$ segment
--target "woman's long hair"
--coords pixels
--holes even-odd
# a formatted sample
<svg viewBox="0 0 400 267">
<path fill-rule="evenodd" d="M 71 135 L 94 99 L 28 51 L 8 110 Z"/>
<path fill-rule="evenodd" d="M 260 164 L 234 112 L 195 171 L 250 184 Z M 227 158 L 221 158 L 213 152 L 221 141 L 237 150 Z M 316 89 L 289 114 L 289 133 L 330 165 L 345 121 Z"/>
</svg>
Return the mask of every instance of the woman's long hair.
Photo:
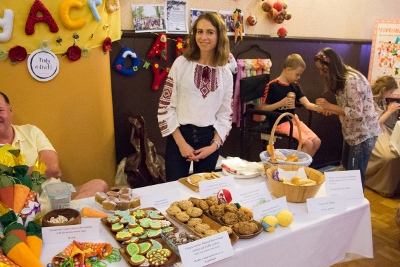
<svg viewBox="0 0 400 267">
<path fill-rule="evenodd" d="M 397 89 L 398 87 L 396 80 L 391 76 L 386 75 L 379 78 L 371 85 L 371 89 L 374 96 L 375 97 L 379 97 L 383 95 L 386 91 L 394 89 Z"/>
<path fill-rule="evenodd" d="M 327 74 L 329 75 L 324 76 L 325 86 L 327 90 L 332 92 L 336 94 L 344 89 L 349 73 L 353 73 L 357 75 L 363 75 L 344 63 L 341 58 L 332 48 L 326 47 L 318 52 L 316 56 L 314 57 L 314 61 L 319 61 L 323 65 L 328 67 Z"/>
<path fill-rule="evenodd" d="M 194 23 L 191 29 L 189 34 L 186 38 L 187 48 L 183 54 L 188 60 L 200 60 L 200 49 L 197 44 L 196 41 L 197 24 L 202 18 L 208 21 L 216 28 L 217 34 L 217 44 L 215 50 L 214 63 L 218 66 L 224 66 L 228 63 L 229 59 L 229 40 L 227 36 L 227 28 L 225 24 L 220 15 L 216 12 L 203 12 Z"/>
</svg>

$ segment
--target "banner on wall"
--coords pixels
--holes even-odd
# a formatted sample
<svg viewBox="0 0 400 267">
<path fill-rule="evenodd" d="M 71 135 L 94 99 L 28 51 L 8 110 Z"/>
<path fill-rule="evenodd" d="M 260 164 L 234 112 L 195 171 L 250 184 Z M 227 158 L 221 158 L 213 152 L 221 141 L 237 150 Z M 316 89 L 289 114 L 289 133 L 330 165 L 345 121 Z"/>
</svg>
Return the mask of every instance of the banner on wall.
<svg viewBox="0 0 400 267">
<path fill-rule="evenodd" d="M 378 78 L 385 75 L 389 75 L 395 78 L 400 88 L 400 20 L 386 20 L 380 19 L 375 21 L 371 52 L 369 70 L 368 75 L 368 79 L 371 84 Z M 400 95 L 400 90 L 396 90 L 395 93 Z"/>
</svg>

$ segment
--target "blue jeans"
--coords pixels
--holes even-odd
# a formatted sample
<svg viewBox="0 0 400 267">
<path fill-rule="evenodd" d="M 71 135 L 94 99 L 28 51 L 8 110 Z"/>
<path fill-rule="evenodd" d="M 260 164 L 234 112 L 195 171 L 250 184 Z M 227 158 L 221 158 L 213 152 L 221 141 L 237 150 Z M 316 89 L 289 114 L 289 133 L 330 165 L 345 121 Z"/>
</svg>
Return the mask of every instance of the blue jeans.
<svg viewBox="0 0 400 267">
<path fill-rule="evenodd" d="M 354 146 L 349 145 L 344 141 L 343 145 L 342 158 L 342 163 L 346 170 L 360 170 L 361 174 L 361 179 L 363 190 L 365 186 L 365 175 L 369 159 L 376 142 L 377 136 L 370 138 L 359 144 Z"/>
<path fill-rule="evenodd" d="M 181 154 L 177 145 L 171 134 L 167 138 L 167 142 L 165 156 L 166 180 L 167 182 L 171 181 L 175 181 L 180 178 L 188 176 L 191 162 L 186 160 Z M 214 137 L 214 130 L 213 126 L 199 127 L 190 124 L 188 125 L 181 125 L 179 129 L 186 142 L 196 150 L 204 147 L 209 146 Z M 193 173 L 209 172 L 214 171 L 219 155 L 219 149 L 204 159 L 202 159 L 197 162 L 193 161 Z"/>
</svg>

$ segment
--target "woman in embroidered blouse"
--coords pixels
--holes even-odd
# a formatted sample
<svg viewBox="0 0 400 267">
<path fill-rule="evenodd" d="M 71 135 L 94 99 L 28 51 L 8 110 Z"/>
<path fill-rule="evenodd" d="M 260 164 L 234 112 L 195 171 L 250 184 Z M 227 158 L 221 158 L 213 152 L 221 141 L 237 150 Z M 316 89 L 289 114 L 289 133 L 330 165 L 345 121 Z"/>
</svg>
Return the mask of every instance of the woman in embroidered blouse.
<svg viewBox="0 0 400 267">
<path fill-rule="evenodd" d="M 337 104 L 329 103 L 326 99 L 322 98 L 316 99 L 316 104 L 323 109 L 324 115 L 338 114 L 342 127 L 342 132 L 344 141 L 342 153 L 342 165 L 347 170 L 360 170 L 362 187 L 364 188 L 365 180 L 365 175 L 368 162 L 378 136 L 381 132 L 379 125 L 379 119 L 374 107 L 373 95 L 367 79 L 359 72 L 344 63 L 339 55 L 332 49 L 328 47 L 320 50 L 314 58 L 316 66 L 320 73 L 324 78 L 324 82 L 326 89 L 334 93 L 336 97 Z"/>
<path fill-rule="evenodd" d="M 394 101 L 388 104 L 387 105 L 386 100 L 398 87 L 396 80 L 390 76 L 383 76 L 378 78 L 371 87 L 374 97 L 374 103 L 376 112 L 378 113 L 380 126 L 383 133 L 378 138 L 369 160 L 366 172 L 366 180 L 365 185 L 369 188 L 386 197 L 391 197 L 400 190 L 400 154 L 391 146 L 390 141 L 392 131 L 398 118 L 398 112 L 400 108 L 399 104 Z"/>
<path fill-rule="evenodd" d="M 166 167 L 166 181 L 173 181 L 189 175 L 190 162 L 193 162 L 193 173 L 214 171 L 219 155 L 219 148 L 225 140 L 231 128 L 233 81 L 233 76 L 227 64 L 229 59 L 229 42 L 226 27 L 220 15 L 215 12 L 205 12 L 200 15 L 193 25 L 190 33 L 187 38 L 188 46 L 183 55 L 177 58 L 173 64 L 168 76 L 159 101 L 158 114 L 158 121 L 162 136 L 167 136 L 167 143 L 165 155 Z"/>
</svg>

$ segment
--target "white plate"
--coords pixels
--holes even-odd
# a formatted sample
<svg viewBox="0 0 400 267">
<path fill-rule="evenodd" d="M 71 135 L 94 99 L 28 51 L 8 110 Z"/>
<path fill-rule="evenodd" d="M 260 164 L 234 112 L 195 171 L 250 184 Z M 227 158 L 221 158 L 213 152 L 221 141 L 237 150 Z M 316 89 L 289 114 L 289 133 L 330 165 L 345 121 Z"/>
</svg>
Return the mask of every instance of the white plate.
<svg viewBox="0 0 400 267">
<path fill-rule="evenodd" d="M 257 177 L 261 175 L 260 173 L 256 173 L 249 175 L 234 174 L 229 172 L 223 168 L 222 167 L 222 172 L 225 176 L 230 175 L 231 175 L 235 178 L 244 179 L 253 178 Z"/>
<path fill-rule="evenodd" d="M 192 174 L 190 175 L 186 178 L 188 183 L 194 186 L 198 187 L 198 184 L 195 184 L 190 181 L 190 176 L 195 174 Z M 196 173 L 196 175 L 204 176 L 203 175 L 204 173 Z M 205 180 L 203 181 L 205 181 L 209 180 L 207 179 Z M 221 175 L 220 173 L 219 175 Z M 218 179 L 217 177 L 216 179 Z"/>
</svg>

